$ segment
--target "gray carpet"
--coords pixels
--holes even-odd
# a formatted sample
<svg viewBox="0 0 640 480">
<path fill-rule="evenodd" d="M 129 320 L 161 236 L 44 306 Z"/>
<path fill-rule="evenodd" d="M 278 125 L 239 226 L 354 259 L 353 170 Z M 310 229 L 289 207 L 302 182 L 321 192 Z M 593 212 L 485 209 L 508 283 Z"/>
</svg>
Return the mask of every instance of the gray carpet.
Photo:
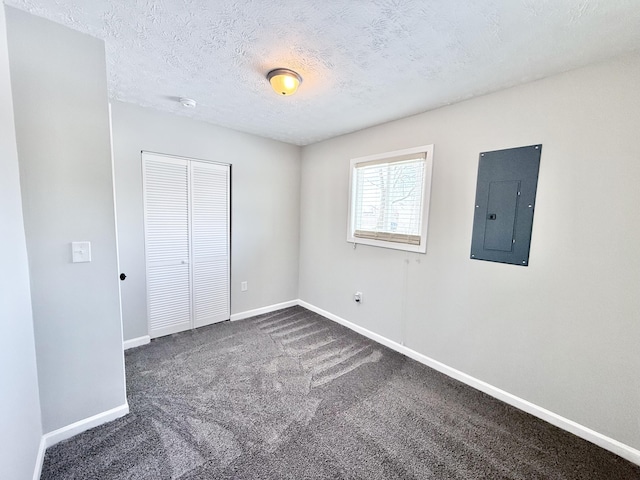
<svg viewBox="0 0 640 480">
<path fill-rule="evenodd" d="M 640 479 L 640 467 L 398 354 L 299 306 L 237 322 L 227 322 L 159 339 L 126 353 L 127 383 L 131 414 L 47 449 L 42 479 L 297 479 Z"/>
</svg>

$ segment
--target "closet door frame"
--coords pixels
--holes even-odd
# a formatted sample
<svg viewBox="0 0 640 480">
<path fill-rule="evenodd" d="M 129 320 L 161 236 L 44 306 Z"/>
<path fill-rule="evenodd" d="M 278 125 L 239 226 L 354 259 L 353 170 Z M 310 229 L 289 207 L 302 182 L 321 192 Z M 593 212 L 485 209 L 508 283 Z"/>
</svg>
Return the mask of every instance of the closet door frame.
<svg viewBox="0 0 640 480">
<path fill-rule="evenodd" d="M 192 243 L 192 232 L 193 228 L 192 221 L 192 173 L 191 162 L 217 165 L 228 168 L 228 181 L 227 188 L 228 210 L 227 237 L 227 276 L 228 286 L 227 311 L 230 318 L 231 306 L 231 265 L 232 259 L 231 255 L 232 205 L 232 164 L 228 163 L 154 152 L 142 149 L 141 155 L 143 206 L 145 276 L 147 322 L 147 330 L 152 339 L 175 333 L 195 329 L 194 273 Z M 190 297 L 190 326 L 185 329 L 174 329 L 170 327 L 162 330 L 158 333 L 152 334 L 151 325 L 149 283 L 149 263 L 147 247 L 148 243 L 147 194 L 147 179 L 145 155 L 161 157 L 171 160 L 187 163 L 188 192 L 187 190 L 188 203 L 187 207 L 188 211 L 189 257 L 188 263 L 189 267 Z"/>
</svg>

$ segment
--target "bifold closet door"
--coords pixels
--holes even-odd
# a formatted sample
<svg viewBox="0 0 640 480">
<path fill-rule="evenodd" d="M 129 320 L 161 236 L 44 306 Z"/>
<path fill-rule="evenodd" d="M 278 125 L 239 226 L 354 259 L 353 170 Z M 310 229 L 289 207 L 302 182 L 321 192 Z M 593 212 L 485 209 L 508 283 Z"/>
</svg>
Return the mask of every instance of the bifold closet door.
<svg viewBox="0 0 640 480">
<path fill-rule="evenodd" d="M 153 338 L 230 319 L 230 166 L 228 166 L 143 152 L 143 162 L 149 335 Z"/>
<path fill-rule="evenodd" d="M 144 186 L 148 319 L 149 333 L 152 338 L 170 334 L 189 329 L 192 325 L 190 252 L 189 191 L 189 165 L 187 160 L 143 153 L 143 182 Z"/>
<path fill-rule="evenodd" d="M 228 165 L 222 165 L 191 161 L 191 230 L 192 264 L 193 326 L 198 327 L 230 319 L 230 241 L 230 201 L 230 169 Z"/>
</svg>

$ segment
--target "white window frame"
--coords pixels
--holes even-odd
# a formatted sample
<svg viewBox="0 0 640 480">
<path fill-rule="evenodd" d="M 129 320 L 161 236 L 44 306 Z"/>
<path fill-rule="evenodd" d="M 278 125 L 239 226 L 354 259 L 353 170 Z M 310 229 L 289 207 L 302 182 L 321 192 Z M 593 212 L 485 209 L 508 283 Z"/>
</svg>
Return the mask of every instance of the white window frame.
<svg viewBox="0 0 640 480">
<path fill-rule="evenodd" d="M 360 244 L 411 252 L 426 253 L 426 249 L 432 173 L 433 155 L 434 145 L 425 145 L 411 148 L 350 159 L 349 203 L 347 235 L 347 242 L 355 244 Z M 400 157 L 420 153 L 425 153 L 425 166 L 423 176 L 422 209 L 422 223 L 420 235 L 420 245 L 414 245 L 383 240 L 363 238 L 354 236 L 355 230 L 355 214 L 354 210 L 356 190 L 355 184 L 356 178 L 355 171 L 356 165 L 369 162 L 379 162 L 387 159 L 391 160 L 395 157 Z"/>
</svg>

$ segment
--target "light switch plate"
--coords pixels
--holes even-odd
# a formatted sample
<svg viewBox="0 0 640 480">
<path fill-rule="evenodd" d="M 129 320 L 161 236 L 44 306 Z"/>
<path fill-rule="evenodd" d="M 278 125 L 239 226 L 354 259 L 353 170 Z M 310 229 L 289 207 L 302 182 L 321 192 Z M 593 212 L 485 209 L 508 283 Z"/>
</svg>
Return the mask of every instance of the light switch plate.
<svg viewBox="0 0 640 480">
<path fill-rule="evenodd" d="M 91 262 L 91 245 L 89 241 L 82 241 L 80 242 L 72 242 L 72 262 L 75 263 Z"/>
</svg>

